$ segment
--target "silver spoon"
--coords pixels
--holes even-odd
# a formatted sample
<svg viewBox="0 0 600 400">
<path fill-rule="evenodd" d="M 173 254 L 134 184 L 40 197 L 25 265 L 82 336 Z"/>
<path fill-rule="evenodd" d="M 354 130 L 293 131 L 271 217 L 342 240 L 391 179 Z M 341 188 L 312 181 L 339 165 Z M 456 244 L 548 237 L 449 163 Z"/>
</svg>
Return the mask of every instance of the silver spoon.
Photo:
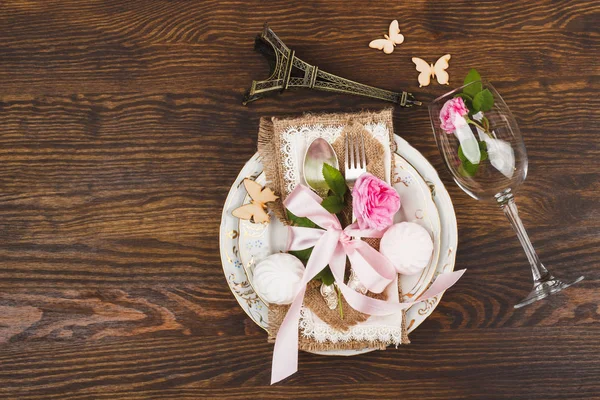
<svg viewBox="0 0 600 400">
<path fill-rule="evenodd" d="M 319 196 L 323 197 L 327 196 L 329 188 L 325 180 L 322 172 L 324 163 L 326 163 L 339 170 L 337 155 L 331 145 L 325 139 L 319 138 L 315 138 L 310 144 L 307 149 L 304 160 L 303 169 L 304 178 L 308 186 L 314 190 Z M 329 309 L 336 309 L 338 301 L 335 284 L 329 285 L 322 283 L 320 288 L 320 292 Z"/>
<path fill-rule="evenodd" d="M 315 138 L 310 144 L 307 149 L 304 160 L 303 168 L 303 172 L 306 184 L 322 197 L 327 196 L 328 189 L 329 189 L 322 172 L 323 166 L 326 163 L 339 170 L 337 155 L 331 145 L 324 138 Z"/>
</svg>

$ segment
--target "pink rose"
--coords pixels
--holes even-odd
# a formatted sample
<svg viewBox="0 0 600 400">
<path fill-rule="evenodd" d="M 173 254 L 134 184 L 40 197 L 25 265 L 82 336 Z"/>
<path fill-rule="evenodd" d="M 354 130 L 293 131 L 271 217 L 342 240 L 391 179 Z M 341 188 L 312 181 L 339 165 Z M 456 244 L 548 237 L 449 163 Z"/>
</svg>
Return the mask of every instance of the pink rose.
<svg viewBox="0 0 600 400">
<path fill-rule="evenodd" d="M 458 97 L 449 100 L 444 104 L 440 112 L 440 117 L 441 125 L 442 129 L 449 133 L 453 133 L 456 129 L 458 124 L 467 124 L 463 117 L 465 115 L 469 112 L 462 98 Z"/>
<path fill-rule="evenodd" d="M 372 229 L 383 230 L 392 225 L 394 214 L 400 209 L 400 198 L 397 192 L 387 183 L 369 173 L 365 173 L 358 178 L 352 190 L 352 206 L 360 229 Z"/>
</svg>

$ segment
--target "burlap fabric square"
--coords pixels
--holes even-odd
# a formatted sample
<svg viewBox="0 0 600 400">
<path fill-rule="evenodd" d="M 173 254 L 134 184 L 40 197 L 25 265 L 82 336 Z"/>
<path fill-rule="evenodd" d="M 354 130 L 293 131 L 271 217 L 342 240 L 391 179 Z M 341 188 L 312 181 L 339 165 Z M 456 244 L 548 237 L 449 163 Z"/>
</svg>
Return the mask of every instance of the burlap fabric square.
<svg viewBox="0 0 600 400">
<path fill-rule="evenodd" d="M 395 147 L 393 136 L 392 109 L 388 109 L 378 112 L 366 112 L 339 114 L 306 114 L 300 117 L 286 118 L 262 118 L 259 129 L 258 150 L 261 157 L 268 185 L 281 198 L 270 207 L 281 221 L 288 223 L 282 203 L 297 184 L 306 184 L 302 175 L 300 162 L 307 147 L 315 138 L 320 137 L 330 142 L 337 155 L 340 167 L 345 164 L 344 140 L 347 135 L 363 138 L 367 157 L 367 171 L 389 183 L 393 169 L 393 151 Z M 391 344 L 397 345 L 409 342 L 406 330 L 404 314 L 391 318 L 372 317 L 353 310 L 342 297 L 343 320 L 337 309 L 329 309 L 319 291 L 320 282 L 311 282 L 307 287 L 300 324 L 299 348 L 303 350 L 316 351 L 339 349 L 357 349 L 371 348 L 384 349 Z M 287 310 L 287 306 L 269 305 L 269 340 L 273 341 Z M 383 299 L 402 298 L 401 287 L 397 284 L 380 294 L 367 293 L 371 297 Z M 342 226 L 349 225 L 352 213 L 351 205 L 347 204 L 343 212 Z M 376 239 L 365 239 L 371 246 L 378 248 L 380 242 Z M 314 325 L 313 319 L 321 323 Z M 345 168 L 341 167 L 342 175 Z"/>
</svg>

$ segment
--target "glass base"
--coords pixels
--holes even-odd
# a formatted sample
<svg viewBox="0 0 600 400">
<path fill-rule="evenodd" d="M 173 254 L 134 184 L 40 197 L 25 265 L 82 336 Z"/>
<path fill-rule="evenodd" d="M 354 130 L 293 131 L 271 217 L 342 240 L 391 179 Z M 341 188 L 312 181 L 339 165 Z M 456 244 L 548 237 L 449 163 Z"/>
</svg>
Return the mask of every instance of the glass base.
<svg viewBox="0 0 600 400">
<path fill-rule="evenodd" d="M 584 279 L 584 276 L 580 276 L 580 277 L 572 281 L 565 283 L 557 279 L 550 275 L 543 281 L 538 281 L 534 283 L 534 288 L 527 297 L 513 307 L 516 309 L 531 304 L 537 301 L 545 298 L 552 294 L 556 293 L 574 284 L 579 282 Z"/>
</svg>

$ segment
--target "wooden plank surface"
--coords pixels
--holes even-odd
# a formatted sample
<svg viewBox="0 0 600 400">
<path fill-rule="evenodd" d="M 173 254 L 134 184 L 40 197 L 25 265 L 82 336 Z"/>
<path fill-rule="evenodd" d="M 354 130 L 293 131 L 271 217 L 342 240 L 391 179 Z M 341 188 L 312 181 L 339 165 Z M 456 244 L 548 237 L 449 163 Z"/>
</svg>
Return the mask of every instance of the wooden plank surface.
<svg viewBox="0 0 600 400">
<path fill-rule="evenodd" d="M 467 1 L 376 2 L 372 1 L 110 1 L 6 0 L 0 3 L 0 397 L 9 399 L 386 398 L 451 399 L 600 399 L 599 229 L 600 115 L 600 2 L 588 0 L 509 2 Z M 444 168 L 432 136 L 427 108 L 394 111 L 394 128 L 437 168 L 453 199 L 459 226 L 457 266 L 469 270 L 426 322 L 413 333 L 411 346 L 349 358 L 300 355 L 300 372 L 278 386 L 268 386 L 272 346 L 231 296 L 221 269 L 218 242 L 221 209 L 232 181 L 255 151 L 258 119 L 266 115 L 380 109 L 388 105 L 377 100 L 297 90 L 243 107 L 240 99 L 252 80 L 267 77 L 268 67 L 252 43 L 266 21 L 299 57 L 339 76 L 393 90 L 408 89 L 427 102 L 449 89 L 436 84 L 418 89 L 412 56 L 432 61 L 449 52 L 451 84 L 457 86 L 471 66 L 493 81 L 518 120 L 530 156 L 529 174 L 517 197 L 522 217 L 545 264 L 560 276 L 586 275 L 586 280 L 558 296 L 517 311 L 511 307 L 531 289 L 526 257 L 503 214 L 493 205 L 473 201 L 454 184 Z M 382 35 L 396 17 L 407 40 L 390 56 L 366 47 L 369 41 Z"/>
</svg>

